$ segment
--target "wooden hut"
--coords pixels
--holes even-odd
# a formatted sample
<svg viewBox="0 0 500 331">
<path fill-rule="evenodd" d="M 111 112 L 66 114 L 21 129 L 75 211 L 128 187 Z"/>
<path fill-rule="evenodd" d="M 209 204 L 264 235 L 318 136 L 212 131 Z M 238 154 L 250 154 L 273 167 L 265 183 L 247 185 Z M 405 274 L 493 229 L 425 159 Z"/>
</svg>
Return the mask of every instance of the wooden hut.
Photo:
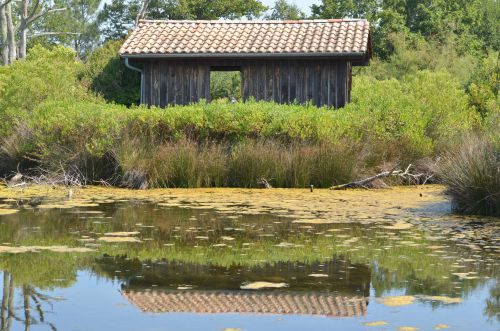
<svg viewBox="0 0 500 331">
<path fill-rule="evenodd" d="M 350 100 L 352 66 L 367 65 L 371 57 L 371 39 L 369 23 L 365 20 L 312 20 L 290 21 L 160 21 L 142 20 L 120 49 L 120 54 L 127 66 L 141 73 L 141 103 L 163 107 L 172 104 L 188 104 L 203 99 L 210 100 L 210 71 L 240 71 L 242 79 L 241 93 L 244 100 L 252 97 L 256 100 L 265 100 L 280 103 L 312 103 L 319 106 L 341 107 Z"/>
</svg>

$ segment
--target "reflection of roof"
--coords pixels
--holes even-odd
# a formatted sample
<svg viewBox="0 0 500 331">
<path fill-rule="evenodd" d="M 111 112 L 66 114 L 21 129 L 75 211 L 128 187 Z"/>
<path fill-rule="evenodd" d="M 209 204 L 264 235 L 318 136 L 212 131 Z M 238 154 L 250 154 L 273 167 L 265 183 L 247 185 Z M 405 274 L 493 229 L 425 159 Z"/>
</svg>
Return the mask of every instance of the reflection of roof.
<svg viewBox="0 0 500 331">
<path fill-rule="evenodd" d="M 242 313 L 324 315 L 338 317 L 344 317 L 365 316 L 368 298 L 361 297 L 347 297 L 335 296 L 324 293 L 309 293 L 257 292 L 233 291 L 234 292 L 210 291 L 132 291 L 122 291 L 123 296 L 127 298 L 131 303 L 143 311 L 156 313 L 167 312 L 223 313 Z"/>
</svg>

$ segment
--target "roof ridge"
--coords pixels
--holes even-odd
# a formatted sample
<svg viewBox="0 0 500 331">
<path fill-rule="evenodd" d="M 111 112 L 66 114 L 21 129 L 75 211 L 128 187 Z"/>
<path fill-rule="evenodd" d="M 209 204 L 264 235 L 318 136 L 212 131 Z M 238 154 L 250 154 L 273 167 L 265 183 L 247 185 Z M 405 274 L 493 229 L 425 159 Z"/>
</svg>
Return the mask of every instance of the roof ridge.
<svg viewBox="0 0 500 331">
<path fill-rule="evenodd" d="M 143 19 L 139 20 L 139 23 L 172 23 L 176 24 L 185 23 L 206 23 L 229 24 L 286 24 L 319 23 L 330 23 L 353 22 L 367 22 L 367 19 L 347 18 L 342 19 L 315 19 L 293 20 L 165 20 Z"/>
</svg>

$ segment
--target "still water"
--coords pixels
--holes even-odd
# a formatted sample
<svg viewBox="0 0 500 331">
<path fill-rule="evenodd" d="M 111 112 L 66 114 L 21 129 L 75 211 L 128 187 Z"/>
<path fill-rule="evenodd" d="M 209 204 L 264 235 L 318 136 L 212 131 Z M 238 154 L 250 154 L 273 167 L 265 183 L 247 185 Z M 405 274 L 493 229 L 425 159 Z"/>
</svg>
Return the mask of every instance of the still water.
<svg viewBox="0 0 500 331">
<path fill-rule="evenodd" d="M 104 188 L 71 189 L 44 187 L 21 189 L 0 188 L 0 330 L 366 330 L 500 330 L 500 284 L 499 280 L 500 224 L 498 219 L 456 216 L 450 213 L 450 204 L 439 185 L 375 191 L 277 190 L 166 190 L 134 191 Z"/>
</svg>

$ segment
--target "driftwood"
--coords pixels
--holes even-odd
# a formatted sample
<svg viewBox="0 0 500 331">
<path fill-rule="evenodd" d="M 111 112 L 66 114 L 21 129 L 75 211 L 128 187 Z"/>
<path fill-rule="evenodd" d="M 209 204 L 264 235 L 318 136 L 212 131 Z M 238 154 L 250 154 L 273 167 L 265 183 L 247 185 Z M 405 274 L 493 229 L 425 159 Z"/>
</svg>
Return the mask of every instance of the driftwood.
<svg viewBox="0 0 500 331">
<path fill-rule="evenodd" d="M 370 188 L 371 183 L 382 178 L 391 177 L 398 177 L 408 181 L 411 183 L 419 183 L 424 176 L 425 178 L 422 185 L 426 183 L 433 176 L 421 173 L 413 174 L 409 172 L 412 165 L 411 163 L 405 170 L 406 171 L 400 170 L 385 171 L 371 177 L 361 180 L 339 185 L 333 186 L 329 188 L 332 190 L 340 190 L 352 188 L 362 188 L 366 189 Z"/>
<path fill-rule="evenodd" d="M 32 176 L 27 174 L 23 174 L 18 170 L 11 179 L 3 179 L 0 181 L 9 188 L 14 188 L 25 187 L 33 185 L 50 185 L 54 186 L 58 185 L 69 186 L 76 186 L 81 187 L 85 186 L 87 182 L 84 174 L 80 172 L 78 168 L 74 167 L 68 173 L 61 165 L 61 170 L 58 172 L 51 172 L 41 169 L 37 171 L 38 175 Z"/>
<path fill-rule="evenodd" d="M 257 179 L 257 184 L 262 188 L 264 188 L 269 189 L 273 187 L 271 185 L 266 178 L 262 177 L 261 177 Z"/>
</svg>

